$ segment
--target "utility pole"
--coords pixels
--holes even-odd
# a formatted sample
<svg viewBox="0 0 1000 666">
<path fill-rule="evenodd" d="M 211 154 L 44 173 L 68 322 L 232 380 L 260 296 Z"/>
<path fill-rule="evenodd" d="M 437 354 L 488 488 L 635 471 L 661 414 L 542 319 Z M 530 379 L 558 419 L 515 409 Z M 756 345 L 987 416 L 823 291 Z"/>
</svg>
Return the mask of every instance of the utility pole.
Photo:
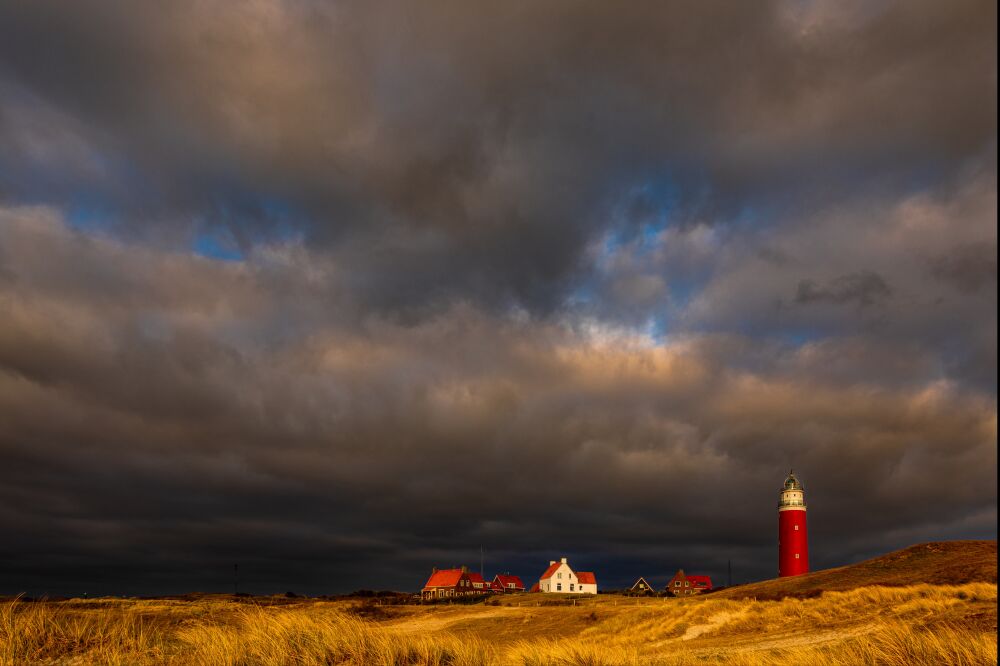
<svg viewBox="0 0 1000 666">
<path fill-rule="evenodd" d="M 234 595 L 238 595 L 238 580 L 239 582 L 238 573 L 238 564 L 234 564 Z"/>
<path fill-rule="evenodd" d="M 732 585 L 732 572 L 731 559 L 727 561 L 728 565 L 727 583 L 727 587 L 731 587 Z"/>
<path fill-rule="evenodd" d="M 481 544 L 481 563 L 480 574 L 484 579 L 484 570 L 485 550 L 484 548 Z"/>
</svg>

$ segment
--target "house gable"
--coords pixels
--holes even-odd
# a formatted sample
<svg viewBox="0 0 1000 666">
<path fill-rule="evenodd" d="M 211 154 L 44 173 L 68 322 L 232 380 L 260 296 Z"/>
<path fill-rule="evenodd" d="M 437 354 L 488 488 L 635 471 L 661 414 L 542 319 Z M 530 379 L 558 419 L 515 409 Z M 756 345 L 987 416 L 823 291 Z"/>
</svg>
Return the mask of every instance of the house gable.
<svg viewBox="0 0 1000 666">
<path fill-rule="evenodd" d="M 645 577 L 640 577 L 633 585 L 629 590 L 633 592 L 643 593 L 652 592 L 654 588 L 643 578 Z"/>
<path fill-rule="evenodd" d="M 509 574 L 497 574 L 493 580 L 494 585 L 506 592 L 515 592 L 524 591 L 525 587 L 523 581 L 517 576 Z"/>
<path fill-rule="evenodd" d="M 545 592 L 567 593 L 577 591 L 577 575 L 569 565 L 566 558 L 561 558 L 559 562 L 553 561 L 542 575 L 539 582 L 540 586 L 540 591 Z"/>
</svg>

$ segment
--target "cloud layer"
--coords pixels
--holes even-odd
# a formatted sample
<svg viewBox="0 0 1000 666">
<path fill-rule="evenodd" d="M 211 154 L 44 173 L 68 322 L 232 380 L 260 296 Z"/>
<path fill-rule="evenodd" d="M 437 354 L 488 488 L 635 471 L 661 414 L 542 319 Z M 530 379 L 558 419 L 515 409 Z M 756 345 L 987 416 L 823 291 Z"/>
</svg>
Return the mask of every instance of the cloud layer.
<svg viewBox="0 0 1000 666">
<path fill-rule="evenodd" d="M 306 2 L 184 3 L 161 6 L 36 3 L 0 6 L 0 454 L 8 479 L 0 489 L 0 591 L 150 592 L 224 588 L 237 560 L 254 590 L 340 591 L 360 587 L 417 587 L 429 566 L 475 561 L 483 544 L 495 566 L 529 576 L 560 552 L 587 563 L 611 586 L 681 566 L 720 575 L 731 558 L 740 580 L 773 575 L 774 496 L 788 466 L 799 469 L 809 494 L 814 563 L 823 567 L 919 540 L 996 535 L 996 8 L 988 3 L 778 3 L 750 6 L 663 3 L 629 9 L 575 2 L 473 8 L 466 3 L 332 5 Z"/>
</svg>

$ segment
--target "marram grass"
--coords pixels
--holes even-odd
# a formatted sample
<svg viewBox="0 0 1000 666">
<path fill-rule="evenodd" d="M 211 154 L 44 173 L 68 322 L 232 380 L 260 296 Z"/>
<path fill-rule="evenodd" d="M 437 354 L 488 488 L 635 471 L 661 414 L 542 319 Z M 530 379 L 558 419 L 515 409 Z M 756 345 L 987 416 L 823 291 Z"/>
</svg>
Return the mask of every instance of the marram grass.
<svg viewBox="0 0 1000 666">
<path fill-rule="evenodd" d="M 0 606 L 0 664 L 164 664 L 217 666 L 343 664 L 372 665 L 581 665 L 734 664 L 738 666 L 784 666 L 788 664 L 883 665 L 995 664 L 997 660 L 996 619 L 997 587 L 987 583 L 953 586 L 868 587 L 846 592 L 829 592 L 817 598 L 762 601 L 703 598 L 699 599 L 634 601 L 599 598 L 586 608 L 546 607 L 404 607 L 375 622 L 351 612 L 351 603 L 309 602 L 279 606 L 265 606 L 208 598 L 193 602 L 106 600 L 61 602 L 7 602 Z"/>
</svg>

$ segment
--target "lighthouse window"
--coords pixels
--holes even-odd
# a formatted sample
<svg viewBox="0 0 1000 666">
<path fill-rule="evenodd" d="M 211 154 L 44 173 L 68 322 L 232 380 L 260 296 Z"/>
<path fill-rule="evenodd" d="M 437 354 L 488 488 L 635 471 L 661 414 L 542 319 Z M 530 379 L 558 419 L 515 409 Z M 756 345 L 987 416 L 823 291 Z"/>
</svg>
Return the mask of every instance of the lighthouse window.
<svg viewBox="0 0 1000 666">
<path fill-rule="evenodd" d="M 799 526 L 797 525 L 795 525 L 794 528 L 795 531 L 798 531 L 799 530 Z"/>
<path fill-rule="evenodd" d="M 800 557 L 800 556 L 797 552 L 795 555 L 795 559 L 799 559 Z"/>
</svg>

